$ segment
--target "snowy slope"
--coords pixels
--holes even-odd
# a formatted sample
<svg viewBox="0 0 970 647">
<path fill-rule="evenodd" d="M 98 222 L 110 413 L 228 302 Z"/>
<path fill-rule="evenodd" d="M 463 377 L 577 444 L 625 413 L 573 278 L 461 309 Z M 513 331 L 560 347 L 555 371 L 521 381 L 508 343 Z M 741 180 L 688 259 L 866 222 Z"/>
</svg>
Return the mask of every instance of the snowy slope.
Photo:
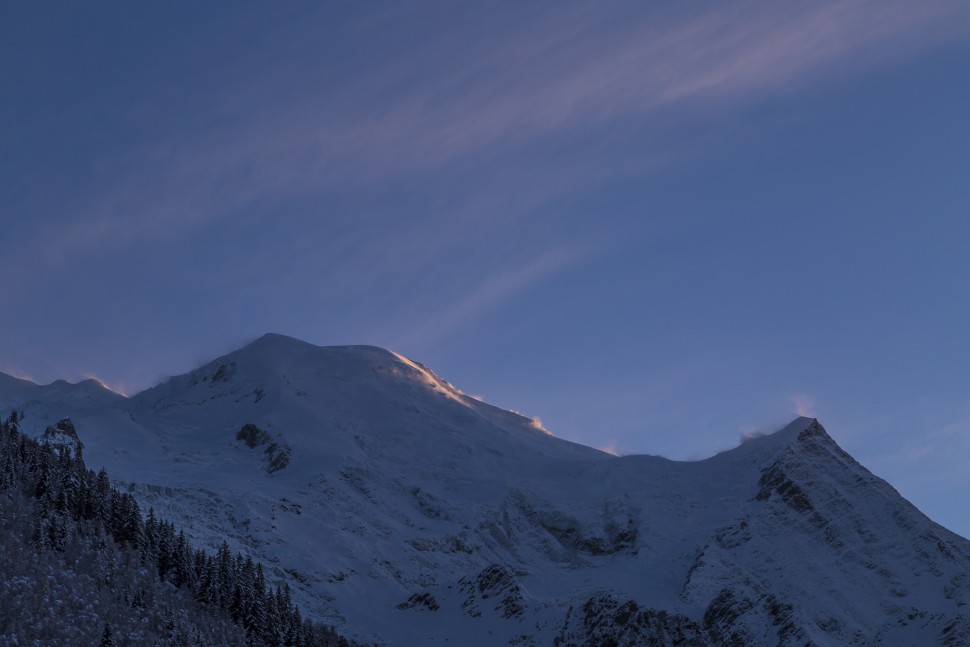
<svg viewBox="0 0 970 647">
<path fill-rule="evenodd" d="M 0 375 L 0 407 L 25 411 L 24 429 L 38 435 L 63 416 L 72 418 L 90 465 L 103 465 L 148 506 L 179 521 L 199 544 L 214 547 L 224 539 L 261 559 L 274 576 L 291 582 L 304 609 L 348 633 L 394 645 L 595 644 L 613 640 L 620 644 L 769 644 L 970 644 L 970 543 L 936 525 L 838 448 L 817 422 L 802 417 L 780 431 L 704 461 L 676 462 L 649 456 L 616 457 L 555 438 L 532 421 L 466 396 L 421 365 L 376 347 L 318 347 L 278 335 L 266 335 L 252 344 L 126 400 L 94 383 L 37 385 Z"/>
</svg>

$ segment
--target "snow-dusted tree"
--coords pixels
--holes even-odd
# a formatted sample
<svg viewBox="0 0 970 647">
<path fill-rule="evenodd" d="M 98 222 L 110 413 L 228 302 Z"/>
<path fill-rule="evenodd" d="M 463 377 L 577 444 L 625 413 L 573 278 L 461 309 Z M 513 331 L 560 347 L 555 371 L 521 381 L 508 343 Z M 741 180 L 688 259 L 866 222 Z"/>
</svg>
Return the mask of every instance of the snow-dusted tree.
<svg viewBox="0 0 970 647">
<path fill-rule="evenodd" d="M 99 644 L 99 647 L 117 647 L 113 637 L 113 633 L 111 627 L 109 623 L 105 623 L 104 627 Z"/>
</svg>

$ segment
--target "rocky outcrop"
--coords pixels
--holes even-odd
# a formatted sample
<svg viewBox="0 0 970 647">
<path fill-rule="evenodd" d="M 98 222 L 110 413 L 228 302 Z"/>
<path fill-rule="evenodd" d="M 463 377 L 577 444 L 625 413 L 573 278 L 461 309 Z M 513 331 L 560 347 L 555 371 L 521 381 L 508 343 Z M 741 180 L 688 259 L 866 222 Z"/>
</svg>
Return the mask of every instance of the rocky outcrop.
<svg viewBox="0 0 970 647">
<path fill-rule="evenodd" d="M 439 610 L 440 606 L 433 594 L 426 592 L 412 594 L 406 601 L 397 605 L 396 608 L 402 610 L 416 610 L 435 611 Z"/>
<path fill-rule="evenodd" d="M 492 564 L 480 572 L 477 576 L 462 578 L 459 582 L 458 589 L 465 597 L 461 606 L 465 613 L 473 617 L 481 617 L 484 608 L 493 610 L 505 619 L 520 618 L 525 610 L 525 602 L 522 589 L 518 582 L 515 574 L 505 566 L 498 564 Z"/>
<path fill-rule="evenodd" d="M 608 593 L 590 598 L 579 607 L 569 607 L 561 632 L 553 639 L 555 647 L 576 647 L 590 645 L 606 647 L 714 647 L 716 643 L 712 642 L 701 625 L 684 615 L 643 607 L 633 600 L 621 602 Z"/>
<path fill-rule="evenodd" d="M 246 423 L 236 435 L 236 439 L 243 442 L 248 448 L 253 449 L 264 446 L 264 454 L 266 461 L 266 471 L 268 475 L 288 467 L 291 456 L 291 450 L 288 444 L 282 440 L 274 440 L 268 433 L 251 423 Z"/>
<path fill-rule="evenodd" d="M 81 453 L 83 450 L 83 444 L 80 440 L 73 422 L 68 418 L 63 418 L 54 425 L 48 426 L 43 433 L 43 440 L 48 443 L 54 446 L 63 446 L 68 447 L 76 453 Z"/>
</svg>

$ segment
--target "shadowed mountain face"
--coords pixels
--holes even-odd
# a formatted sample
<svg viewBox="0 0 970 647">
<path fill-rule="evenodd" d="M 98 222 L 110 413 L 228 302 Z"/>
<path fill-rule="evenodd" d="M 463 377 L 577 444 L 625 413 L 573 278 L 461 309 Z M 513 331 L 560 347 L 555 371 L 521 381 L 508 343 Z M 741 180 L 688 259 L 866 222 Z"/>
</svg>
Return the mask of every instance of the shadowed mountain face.
<svg viewBox="0 0 970 647">
<path fill-rule="evenodd" d="M 89 383 L 40 386 L 0 375 L 0 407 L 23 412 L 23 430 L 38 436 L 68 417 L 90 465 L 103 465 L 144 504 L 184 525 L 193 542 L 214 547 L 224 539 L 263 562 L 271 578 L 288 580 L 306 611 L 356 637 L 399 645 L 441 644 L 824 645 L 970 644 L 970 543 L 935 524 L 840 449 L 816 421 L 800 417 L 782 430 L 701 462 L 676 462 L 650 456 L 616 457 L 555 438 L 531 420 L 467 397 L 424 366 L 375 347 L 320 347 L 269 334 L 246 347 L 126 400 Z"/>
</svg>

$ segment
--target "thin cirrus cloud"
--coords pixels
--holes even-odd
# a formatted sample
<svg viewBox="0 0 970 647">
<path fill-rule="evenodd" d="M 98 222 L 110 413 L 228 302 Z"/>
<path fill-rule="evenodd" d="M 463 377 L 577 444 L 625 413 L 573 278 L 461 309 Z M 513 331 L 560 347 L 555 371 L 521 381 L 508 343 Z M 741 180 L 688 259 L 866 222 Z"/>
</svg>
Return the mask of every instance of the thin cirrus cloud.
<svg viewBox="0 0 970 647">
<path fill-rule="evenodd" d="M 206 168 L 228 168 L 234 159 L 248 164 L 258 150 L 266 161 L 254 169 L 264 186 L 308 187 L 333 182 L 356 185 L 427 171 L 482 152 L 519 146 L 539 138 L 592 129 L 617 118 L 643 116 L 653 111 L 691 101 L 714 108 L 754 99 L 783 87 L 799 87 L 826 72 L 842 74 L 947 41 L 960 34 L 960 17 L 969 13 L 963 4 L 947 2 L 859 1 L 851 2 L 805 3 L 738 3 L 670 24 L 644 20 L 605 31 L 581 26 L 592 19 L 587 12 L 566 12 L 566 16 L 542 17 L 493 48 L 468 46 L 469 57 L 456 50 L 452 64 L 432 67 L 424 76 L 402 64 L 366 71 L 364 80 L 339 88 L 338 108 L 327 110 L 330 87 L 288 106 L 269 105 L 255 112 L 234 148 L 212 151 L 217 158 L 204 161 Z M 415 55 L 413 65 L 425 64 L 429 55 Z M 399 92 L 402 77 L 416 79 Z"/>
<path fill-rule="evenodd" d="M 466 34 L 446 34 L 403 61 L 361 63 L 360 73 L 331 86 L 309 83 L 275 101 L 274 69 L 292 68 L 296 61 L 270 58 L 249 80 L 267 87 L 229 86 L 227 97 L 199 102 L 210 109 L 182 129 L 164 128 L 162 138 L 181 131 L 179 142 L 157 141 L 152 152 L 97 190 L 89 204 L 73 205 L 67 221 L 35 233 L 34 241 L 7 255 L 5 264 L 20 264 L 41 249 L 48 269 L 54 271 L 76 257 L 125 247 L 139 240 L 174 237 L 255 201 L 324 193 L 355 194 L 403 178 L 434 191 L 437 171 L 454 162 L 471 163 L 483 156 L 514 159 L 514 152 L 533 142 L 595 131 L 616 120 L 645 119 L 659 110 L 691 103 L 716 115 L 720 109 L 800 87 L 830 73 L 840 75 L 943 43 L 967 30 L 967 4 L 953 1 L 860 0 L 833 2 L 740 2 L 689 16 L 641 16 L 623 23 L 587 8 L 560 9 L 533 17 L 505 33 L 469 36 L 462 50 L 443 52 Z M 551 199 L 564 189 L 560 183 L 550 182 L 543 197 Z M 240 106 L 228 119 L 217 119 L 232 102 Z M 574 160 L 548 160 L 549 165 L 583 164 Z M 433 249 L 433 223 L 426 243 Z M 573 191 L 582 180 L 569 183 Z"/>
<path fill-rule="evenodd" d="M 638 115 L 692 100 L 720 106 L 723 100 L 750 100 L 781 87 L 807 83 L 825 69 L 840 73 L 929 46 L 961 34 L 955 18 L 970 12 L 955 2 L 889 2 L 739 3 L 672 25 L 643 24 L 616 28 L 607 33 L 583 29 L 562 19 L 534 26 L 521 36 L 532 41 L 528 46 L 516 41 L 502 46 L 506 51 L 493 51 L 425 82 L 362 121 L 340 124 L 338 130 L 320 130 L 319 149 L 343 160 L 360 160 L 360 173 L 392 174 L 436 166 L 496 145 L 514 145 L 565 131 L 594 128 L 618 117 Z M 588 21 L 588 14 L 574 13 L 572 20 Z"/>
<path fill-rule="evenodd" d="M 421 347 L 450 333 L 490 309 L 512 297 L 524 292 L 559 272 L 575 265 L 596 251 L 579 247 L 558 247 L 538 254 L 524 263 L 497 269 L 465 291 L 459 293 L 449 302 L 432 312 L 419 313 L 415 318 L 423 323 L 408 328 L 403 335 L 398 334 L 395 339 L 395 331 L 385 331 L 385 338 L 394 340 L 395 347 Z M 401 320 L 396 320 L 395 326 L 401 325 Z"/>
</svg>

